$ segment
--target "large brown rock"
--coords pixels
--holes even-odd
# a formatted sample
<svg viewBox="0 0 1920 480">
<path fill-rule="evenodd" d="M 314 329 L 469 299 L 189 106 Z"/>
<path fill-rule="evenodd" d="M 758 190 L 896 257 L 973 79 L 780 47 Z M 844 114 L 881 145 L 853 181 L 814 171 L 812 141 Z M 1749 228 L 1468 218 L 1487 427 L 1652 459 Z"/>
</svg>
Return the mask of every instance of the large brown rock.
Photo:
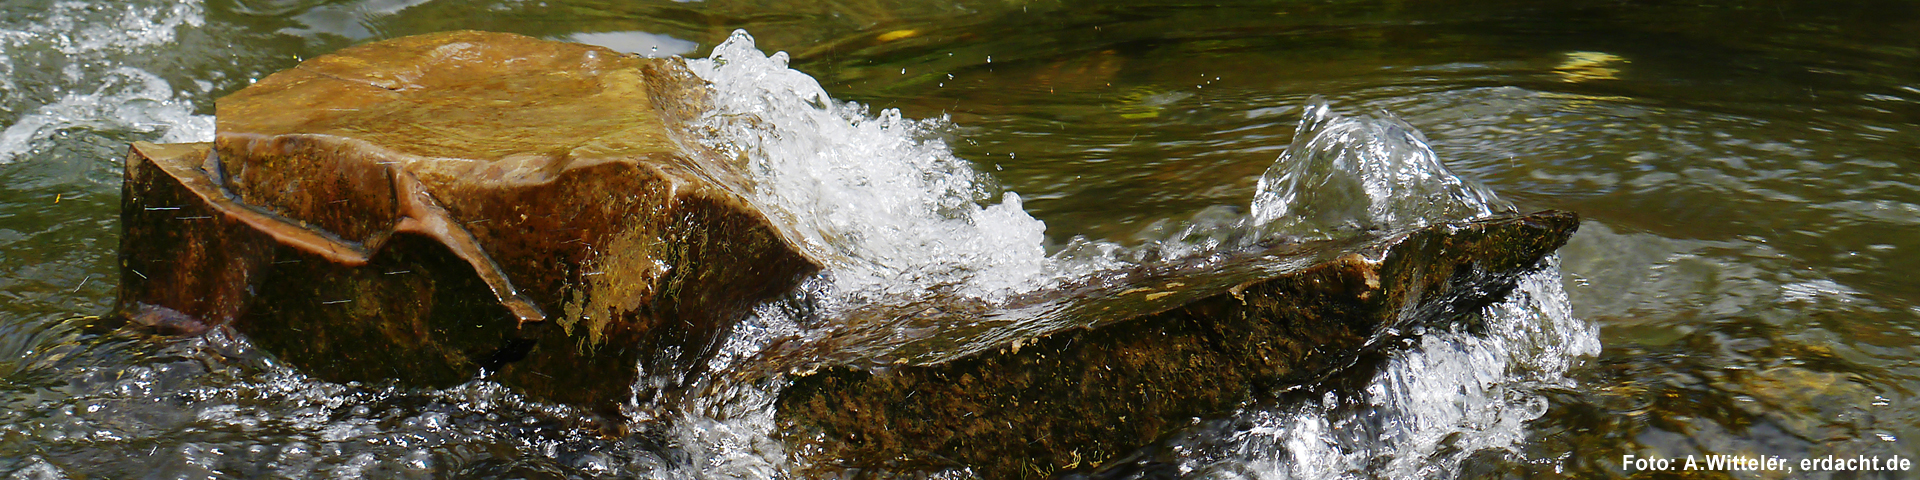
<svg viewBox="0 0 1920 480">
<path fill-rule="evenodd" d="M 402 379 L 413 383 L 450 384 L 469 378 L 481 367 L 493 367 L 500 379 L 549 400 L 600 405 L 627 399 L 637 362 L 665 377 L 690 377 L 752 304 L 787 290 L 819 265 L 784 241 L 785 235 L 744 198 L 751 188 L 736 162 L 681 139 L 677 130 L 702 103 L 700 84 L 677 59 L 644 59 L 597 47 L 497 33 L 449 32 L 371 43 L 310 60 L 217 101 L 217 137 L 213 145 L 136 145 L 127 162 L 121 313 L 136 322 L 190 333 L 229 323 L 275 354 L 330 380 Z"/>
<path fill-rule="evenodd" d="M 686 121 L 702 108 L 704 90 L 677 60 L 644 60 L 599 48 L 503 34 L 451 32 L 372 43 L 311 60 L 220 100 L 215 143 L 134 146 L 127 159 L 119 316 L 164 331 L 189 334 L 230 327 L 315 376 L 331 380 L 389 380 L 429 386 L 459 383 L 483 370 L 537 398 L 596 407 L 607 414 L 636 394 L 644 406 L 678 406 L 649 397 L 793 377 L 778 400 L 778 424 L 805 477 L 967 468 L 987 478 L 1035 477 L 1100 464 L 1181 429 L 1189 418 L 1218 416 L 1283 386 L 1315 382 L 1357 364 L 1418 322 L 1455 322 L 1498 298 L 1566 240 L 1578 223 L 1570 213 L 1546 212 L 1321 242 L 1296 243 L 1109 272 L 998 304 L 935 292 L 910 304 L 863 305 L 801 338 L 783 339 L 720 376 L 701 369 L 739 318 L 821 268 L 747 200 L 752 186 L 738 163 L 681 138 Z"/>
<path fill-rule="evenodd" d="M 899 331 L 930 332 L 901 342 L 859 331 L 770 355 L 769 364 L 803 366 L 777 403 L 779 428 L 806 476 L 903 473 L 965 468 L 984 478 L 1044 478 L 1063 471 L 1091 469 L 1185 428 L 1194 418 L 1216 418 L 1287 387 L 1312 384 L 1351 369 L 1416 327 L 1460 322 L 1508 294 L 1520 276 L 1535 269 L 1577 229 L 1577 217 L 1566 212 L 1544 212 L 1337 241 L 1288 244 L 1211 261 L 1150 266 L 1114 277 L 1016 299 L 1007 305 L 982 310 L 959 307 L 874 308 L 863 313 Z M 822 358 L 838 364 L 810 372 Z"/>
</svg>

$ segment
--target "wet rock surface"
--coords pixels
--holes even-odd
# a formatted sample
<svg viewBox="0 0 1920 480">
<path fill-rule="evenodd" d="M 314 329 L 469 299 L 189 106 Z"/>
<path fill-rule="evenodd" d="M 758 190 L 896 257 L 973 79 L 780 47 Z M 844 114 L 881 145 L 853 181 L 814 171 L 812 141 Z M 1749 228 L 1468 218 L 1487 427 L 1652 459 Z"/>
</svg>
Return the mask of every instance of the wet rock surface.
<svg viewBox="0 0 1920 480">
<path fill-rule="evenodd" d="M 819 477 L 870 471 L 969 469 L 983 478 L 1043 478 L 1067 471 L 1089 471 L 1204 418 L 1216 417 L 1294 385 L 1309 385 L 1365 362 L 1365 358 L 1417 328 L 1459 322 L 1507 294 L 1521 275 L 1539 268 L 1544 258 L 1566 242 L 1578 224 L 1573 213 L 1549 212 L 1436 226 L 1384 236 L 1278 246 L 1201 265 L 1149 267 L 1074 293 L 1053 292 L 986 313 L 939 313 L 932 307 L 893 318 L 895 324 L 1003 325 L 971 331 L 963 328 L 841 361 L 848 363 L 796 376 L 779 401 L 780 428 L 800 464 Z M 989 346 L 962 356 L 916 355 L 930 341 L 964 353 L 967 344 Z M 1031 324 L 1054 325 L 1051 330 L 1006 329 Z"/>
<path fill-rule="evenodd" d="M 683 402 L 648 398 L 790 377 L 777 402 L 776 428 L 804 477 L 966 468 L 986 478 L 1041 477 L 1096 469 L 1190 424 L 1357 367 L 1410 329 L 1461 322 L 1503 295 L 1568 239 L 1577 223 L 1572 214 L 1548 211 L 1331 240 L 1288 243 L 1108 271 L 996 302 L 939 290 L 904 304 L 873 304 L 842 311 L 803 338 L 783 338 L 725 372 L 706 372 L 707 361 L 754 305 L 785 293 L 822 267 L 749 200 L 754 187 L 738 161 L 704 149 L 682 132 L 702 107 L 704 89 L 679 60 L 644 60 L 603 49 L 502 34 L 451 32 L 378 42 L 319 57 L 220 100 L 215 143 L 134 146 L 128 157 L 123 201 L 122 278 L 116 316 L 168 333 L 189 334 L 230 327 L 308 374 L 327 381 L 388 381 L 431 387 L 459 384 L 483 371 L 539 400 L 588 406 L 618 423 L 624 403 L 674 408 Z"/>
<path fill-rule="evenodd" d="M 124 200 L 123 289 L 116 311 L 136 322 L 188 334 L 227 324 L 320 378 L 337 381 L 391 379 L 440 386 L 465 381 L 483 367 L 541 399 L 603 406 L 629 398 L 637 361 L 651 371 L 690 376 L 747 309 L 818 269 L 817 263 L 787 245 L 781 232 L 741 196 L 750 188 L 735 162 L 678 140 L 674 127 L 700 104 L 698 83 L 677 60 L 643 59 L 596 47 L 497 33 L 449 32 L 371 43 L 313 59 L 217 101 L 217 140 L 210 145 L 137 145 L 129 156 Z"/>
</svg>

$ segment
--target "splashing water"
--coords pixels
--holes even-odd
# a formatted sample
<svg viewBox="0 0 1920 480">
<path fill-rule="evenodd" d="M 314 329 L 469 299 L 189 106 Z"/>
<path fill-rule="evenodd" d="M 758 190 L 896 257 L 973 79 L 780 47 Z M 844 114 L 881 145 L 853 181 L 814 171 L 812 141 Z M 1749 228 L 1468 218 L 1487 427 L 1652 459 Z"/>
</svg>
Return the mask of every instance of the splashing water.
<svg viewBox="0 0 1920 480">
<path fill-rule="evenodd" d="M 1346 478 L 1453 478 L 1470 457 L 1490 450 L 1513 452 L 1525 439 L 1525 423 L 1546 413 L 1547 402 L 1541 389 L 1573 387 L 1566 374 L 1580 358 L 1600 353 L 1598 327 L 1574 317 L 1562 284 L 1556 255 L 1539 270 L 1524 276 L 1505 299 L 1478 312 L 1478 319 L 1405 340 L 1408 349 L 1394 353 L 1360 392 L 1328 392 L 1323 398 L 1247 408 L 1233 415 L 1225 432 L 1218 429 L 1171 444 L 1181 475 L 1194 478 L 1323 479 Z M 1293 142 L 1259 181 L 1250 216 L 1229 229 L 1255 228 L 1230 235 L 1252 240 L 1267 235 L 1320 239 L 1352 235 L 1363 229 L 1398 229 L 1486 217 L 1514 207 L 1476 182 L 1452 174 L 1438 160 L 1420 132 L 1389 114 L 1371 118 L 1343 118 L 1316 96 L 1307 106 Z M 1202 214 L 1193 225 L 1225 224 Z M 1187 228 L 1173 239 L 1204 237 Z"/>
<path fill-rule="evenodd" d="M 832 100 L 813 77 L 789 68 L 786 52 L 763 53 L 745 31 L 736 31 L 705 59 L 687 59 L 688 68 L 711 87 L 709 110 L 691 128 L 699 142 L 730 157 L 744 158 L 753 190 L 750 199 L 776 222 L 788 226 L 792 241 L 825 264 L 822 274 L 804 283 L 792 298 L 764 304 L 732 332 L 708 367 L 722 373 L 779 339 L 808 336 L 807 320 L 846 308 L 880 302 L 911 302 L 937 291 L 994 303 L 1112 266 L 1113 246 L 1082 241 L 1055 258 L 1045 254 L 1045 224 L 1024 212 L 1019 194 L 1001 191 L 966 160 L 956 157 L 940 135 L 952 127 L 947 117 L 912 121 L 893 108 L 872 115 L 862 104 Z M 774 404 L 785 381 L 750 384 L 721 381 L 702 384 L 708 395 L 691 399 L 675 419 L 668 435 L 687 447 L 675 475 L 703 478 L 779 478 L 788 467 L 782 441 L 774 440 Z"/>
<path fill-rule="evenodd" d="M 0 133 L 0 166 L 61 147 L 54 137 L 70 132 L 95 135 L 110 133 L 163 142 L 204 142 L 212 139 L 214 127 L 212 116 L 193 114 L 193 104 L 157 74 L 127 65 L 127 59 L 173 43 L 178 28 L 201 26 L 204 22 L 201 6 L 196 1 L 161 5 L 121 4 L 111 9 L 72 1 L 55 3 L 45 11 L 28 14 L 16 24 L 0 25 L 0 92 L 0 108 L 7 112 L 29 112 L 12 118 L 0 117 L 7 125 Z M 52 91 L 20 91 L 14 79 L 53 85 Z M 109 144 L 124 140 L 117 138 L 99 143 Z M 196 87 L 205 90 L 209 85 L 197 83 Z"/>
<path fill-rule="evenodd" d="M 1432 223 L 1479 218 L 1514 209 L 1481 184 L 1452 174 L 1438 159 L 1422 133 L 1394 116 L 1383 112 L 1378 118 L 1346 118 L 1334 113 L 1328 103 L 1316 96 L 1308 102 L 1292 143 L 1259 180 L 1250 218 L 1261 233 L 1284 235 L 1307 239 L 1339 238 L 1361 230 L 1387 230 L 1428 225 Z"/>
<path fill-rule="evenodd" d="M 1139 252 L 1073 258 L 1043 256 L 1042 224 L 1020 211 L 1019 196 L 1009 192 L 998 205 L 983 205 L 992 192 L 987 182 L 935 136 L 947 120 L 903 120 L 895 109 L 870 117 L 860 104 L 832 101 L 813 78 L 787 68 L 785 53 L 762 54 L 744 32 L 737 32 L 708 59 L 690 61 L 698 75 L 713 83 L 717 104 L 708 121 L 707 145 L 747 158 L 760 201 L 778 220 L 799 226 L 806 246 L 828 261 L 827 273 L 805 288 L 816 302 L 900 301 L 928 288 L 954 288 L 986 300 L 1029 291 L 1116 265 L 1114 258 L 1146 258 Z M 1509 297 L 1479 313 L 1478 328 L 1433 332 L 1409 339 L 1407 349 L 1391 356 L 1365 390 L 1313 401 L 1244 410 L 1228 420 L 1247 428 L 1207 439 L 1179 456 L 1181 473 L 1196 477 L 1231 471 L 1257 478 L 1337 478 L 1368 472 L 1389 477 L 1451 477 L 1469 456 L 1488 450 L 1511 450 L 1525 437 L 1523 425 L 1546 411 L 1539 389 L 1566 386 L 1565 373 L 1578 358 L 1599 352 L 1597 329 L 1571 316 L 1555 259 L 1522 279 Z M 1261 179 L 1248 217 L 1221 208 L 1209 209 L 1169 238 L 1149 245 L 1161 259 L 1203 255 L 1267 238 L 1320 239 L 1488 217 L 1514 208 L 1478 183 L 1447 171 L 1419 131 L 1390 115 L 1345 119 L 1316 97 L 1307 107 L 1293 143 Z M 695 414 L 680 418 L 679 437 L 688 444 L 707 445 L 700 476 L 774 477 L 782 468 L 770 410 L 780 385 L 730 389 L 726 400 L 702 399 L 700 409 L 725 415 Z M 774 335 L 805 335 L 788 310 L 764 306 L 714 361 L 714 370 L 748 355 Z"/>
<path fill-rule="evenodd" d="M 779 222 L 793 227 L 803 248 L 828 264 L 826 270 L 840 294 L 865 301 L 911 299 L 935 287 L 991 301 L 1047 286 L 1088 267 L 1052 261 L 1044 252 L 1044 224 L 1025 213 L 1018 194 L 1005 191 L 997 204 L 988 203 L 997 190 L 965 160 L 957 158 L 939 135 L 950 126 L 949 119 L 905 120 L 897 109 L 887 109 L 872 117 L 861 104 L 831 100 L 813 77 L 789 68 L 785 51 L 768 55 L 756 49 L 751 35 L 738 30 L 707 58 L 687 61 L 694 74 L 713 84 L 712 109 L 701 122 L 702 144 L 748 159 L 757 203 Z"/>
<path fill-rule="evenodd" d="M 176 143 L 210 141 L 213 135 L 212 116 L 192 115 L 192 105 L 174 97 L 172 89 L 166 81 L 150 73 L 130 67 L 119 67 L 108 72 L 98 79 L 102 84 L 91 92 L 70 94 L 53 103 L 42 106 L 0 131 L 0 164 L 10 163 L 20 157 L 42 151 L 53 146 L 53 137 L 64 131 L 76 129 L 97 132 L 122 132 L 149 135 L 158 134 L 157 142 Z"/>
<path fill-rule="evenodd" d="M 639 478 L 782 478 L 790 467 L 774 418 L 782 381 L 714 384 L 679 412 L 664 439 L 602 438 L 561 427 L 581 412 L 528 400 L 486 379 L 435 391 L 316 381 L 280 364 L 234 365 L 228 352 L 249 350 L 244 339 L 214 337 L 162 347 L 165 359 L 121 367 L 58 363 L 29 370 L 71 378 L 1 415 L 0 437 L 32 439 L 9 466 L 18 474 L 58 477 L 89 459 L 134 459 L 154 471 L 180 476 L 238 472 L 282 477 L 506 476 L 538 471 Z M 891 108 L 873 116 L 860 104 L 831 100 L 815 79 L 788 68 L 785 53 L 763 54 L 739 31 L 706 58 L 687 62 L 714 89 L 712 110 L 700 123 L 706 145 L 747 160 L 757 205 L 796 231 L 803 246 L 829 266 L 796 294 L 817 309 L 858 302 L 907 301 L 934 289 L 991 301 L 1045 288 L 1118 265 L 1112 244 L 1047 256 L 1042 223 L 1023 212 L 1019 195 L 1000 191 L 941 141 L 948 119 L 910 120 Z M 1453 330 L 1422 335 L 1389 360 L 1365 390 L 1329 399 L 1246 409 L 1229 420 L 1248 427 L 1205 439 L 1175 458 L 1187 475 L 1238 472 L 1258 478 L 1332 478 L 1385 466 L 1382 477 L 1448 476 L 1468 454 L 1487 449 L 1510 449 L 1544 406 L 1537 389 L 1561 385 L 1572 359 L 1599 350 L 1593 328 L 1569 316 L 1556 267 L 1528 276 L 1511 297 L 1483 312 L 1484 331 Z M 1310 106 L 1294 143 L 1261 180 L 1250 217 L 1215 209 L 1184 232 L 1211 241 L 1191 246 L 1196 253 L 1231 247 L 1246 228 L 1304 237 L 1337 235 L 1355 228 L 1393 229 L 1484 216 L 1509 207 L 1479 186 L 1449 174 L 1413 128 L 1393 119 L 1344 119 L 1319 102 Z M 212 118 L 201 115 L 162 77 L 117 61 L 91 62 L 119 66 L 63 68 L 64 84 L 88 86 L 35 97 L 0 82 L 8 112 L 24 112 L 0 133 L 0 164 L 24 160 L 67 130 L 127 132 L 164 141 L 204 141 L 212 136 Z M 52 13 L 38 24 L 0 32 L 0 67 L 11 73 L 38 49 L 84 58 L 117 58 L 172 43 L 174 29 L 202 22 L 197 2 L 162 7 L 128 7 L 101 23 L 76 22 L 83 12 Z M 778 339 L 806 335 L 805 320 L 791 303 L 769 303 L 735 329 L 709 367 L 724 372 Z M 100 462 L 93 472 L 134 475 L 134 467 Z M 108 30 L 127 31 L 127 37 L 102 37 Z"/>
<path fill-rule="evenodd" d="M 1319 96 L 1309 98 L 1291 143 L 1258 180 L 1248 213 L 1221 204 L 1199 211 L 1182 224 L 1162 219 L 1135 235 L 1144 245 L 1123 255 L 1135 262 L 1203 256 L 1234 248 L 1247 248 L 1260 243 L 1347 238 L 1368 231 L 1392 231 L 1445 222 L 1473 220 L 1516 209 L 1477 181 L 1453 174 L 1438 158 L 1422 133 L 1390 113 L 1352 118 L 1340 116 Z"/>
<path fill-rule="evenodd" d="M 1515 451 L 1526 438 L 1525 423 L 1543 415 L 1548 405 L 1542 389 L 1573 387 L 1565 375 L 1579 357 L 1599 354 L 1598 327 L 1571 316 L 1556 260 L 1549 259 L 1546 267 L 1522 278 L 1510 297 L 1479 312 L 1484 332 L 1470 332 L 1460 327 L 1411 339 L 1409 348 L 1392 356 L 1363 390 L 1273 407 L 1247 409 L 1234 414 L 1238 429 L 1188 445 L 1175 445 L 1183 475 L 1206 478 L 1310 479 L 1363 478 L 1454 478 L 1469 458 L 1487 451 Z"/>
<path fill-rule="evenodd" d="M 1018 194 L 1005 193 L 1001 204 L 989 204 L 990 180 L 953 155 L 938 135 L 948 120 L 905 120 L 892 108 L 872 117 L 860 104 L 835 102 L 812 77 L 788 68 L 785 53 L 763 54 L 745 32 L 737 32 L 707 59 L 688 61 L 697 75 L 713 84 L 716 104 L 704 124 L 706 145 L 747 159 L 760 204 L 780 221 L 798 226 L 804 246 L 829 263 L 824 274 L 803 289 L 814 304 L 903 301 L 929 289 L 948 288 L 991 301 L 1113 267 L 1120 258 L 1148 258 L 1143 253 L 1106 250 L 1104 255 L 1044 256 L 1042 223 L 1021 211 Z M 1540 388 L 1566 386 L 1565 373 L 1577 358 L 1599 352 L 1597 329 L 1571 316 L 1555 259 L 1522 279 L 1509 298 L 1482 311 L 1476 331 L 1457 328 L 1413 337 L 1405 351 L 1392 355 L 1364 391 L 1313 401 L 1241 411 L 1230 420 L 1249 427 L 1205 440 L 1206 447 L 1186 449 L 1178 467 L 1193 477 L 1232 471 L 1260 478 L 1336 478 L 1365 471 L 1392 477 L 1451 477 L 1469 456 L 1487 450 L 1513 449 L 1524 438 L 1523 424 L 1546 411 Z M 1293 143 L 1262 177 L 1247 217 L 1222 208 L 1208 209 L 1164 241 L 1149 243 L 1161 259 L 1205 255 L 1267 238 L 1322 239 L 1488 217 L 1515 208 L 1478 183 L 1450 173 L 1417 130 L 1389 114 L 1346 119 L 1317 97 L 1307 106 Z M 776 477 L 784 465 L 774 434 L 772 403 L 782 385 L 731 387 L 723 397 L 701 399 L 675 430 L 686 445 L 707 445 L 697 462 L 699 476 Z M 806 335 L 790 311 L 769 305 L 756 312 L 710 365 L 718 372 L 779 336 Z"/>
</svg>

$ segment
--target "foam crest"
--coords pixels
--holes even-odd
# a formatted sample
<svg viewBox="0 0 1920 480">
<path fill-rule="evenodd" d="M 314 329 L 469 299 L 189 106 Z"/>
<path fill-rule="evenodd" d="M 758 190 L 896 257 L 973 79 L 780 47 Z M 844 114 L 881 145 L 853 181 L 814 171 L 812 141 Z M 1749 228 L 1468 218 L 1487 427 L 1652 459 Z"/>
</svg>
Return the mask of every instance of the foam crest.
<svg viewBox="0 0 1920 480">
<path fill-rule="evenodd" d="M 1306 106 L 1292 143 L 1258 181 L 1250 218 L 1260 234 L 1315 239 L 1343 237 L 1360 230 L 1417 227 L 1439 222 L 1478 218 L 1513 208 L 1479 183 L 1453 174 L 1438 159 L 1422 133 L 1385 111 L 1378 116 L 1349 118 L 1334 113 L 1326 101 L 1316 96 Z"/>
<path fill-rule="evenodd" d="M 1190 450 L 1179 466 L 1184 474 L 1226 472 L 1242 478 L 1283 479 L 1343 479 L 1361 471 L 1380 478 L 1453 478 L 1473 455 L 1490 450 L 1516 451 L 1528 435 L 1524 424 L 1545 414 L 1547 405 L 1542 389 L 1573 387 L 1565 374 L 1580 358 L 1600 353 L 1597 327 L 1571 316 L 1555 259 L 1543 269 L 1523 277 L 1510 297 L 1479 312 L 1486 331 L 1476 334 L 1458 329 L 1419 336 L 1408 350 L 1395 354 L 1362 391 L 1271 408 L 1246 410 L 1236 415 L 1244 423 L 1215 446 Z"/>
<path fill-rule="evenodd" d="M 702 142 L 725 153 L 746 158 L 755 183 L 754 200 L 777 221 L 792 227 L 803 247 L 828 264 L 826 274 L 842 294 L 870 300 L 911 298 L 936 288 L 990 300 L 1043 287 L 1061 277 L 1063 266 L 1050 260 L 1043 249 L 1045 225 L 1022 210 L 1019 194 L 1005 191 L 998 204 L 990 202 L 998 190 L 966 161 L 955 156 L 940 135 L 951 126 L 947 118 L 906 120 L 896 108 L 870 115 L 865 105 L 831 99 L 814 78 L 789 68 L 785 52 L 768 55 L 756 49 L 752 37 L 738 30 L 707 58 L 687 61 L 694 73 L 712 84 L 714 105 L 698 126 Z"/>
<path fill-rule="evenodd" d="M 5 131 L 0 131 L 0 164 L 61 149 L 66 144 L 85 143 L 60 139 L 65 133 L 109 137 L 107 144 L 135 139 L 174 142 L 210 141 L 214 130 L 212 116 L 194 114 L 189 92 L 178 92 L 165 80 L 148 70 L 127 66 L 128 60 L 175 43 L 178 29 L 205 24 L 200 2 L 90 4 L 82 2 L 56 2 L 45 10 L 27 14 L 0 27 L 0 71 L 7 79 L 0 83 L 0 106 L 7 114 Z M 34 90 L 20 91 L 20 84 L 37 85 Z"/>
<path fill-rule="evenodd" d="M 215 126 L 211 116 L 194 114 L 190 103 L 175 96 L 168 82 L 151 73 L 131 67 L 119 67 L 100 78 L 101 86 L 90 92 L 69 94 L 52 103 L 41 106 L 0 131 L 0 164 L 10 163 L 19 158 L 36 154 L 53 147 L 57 136 L 66 131 L 79 130 L 91 133 L 129 135 L 154 139 L 163 143 L 203 142 L 212 140 Z"/>
<path fill-rule="evenodd" d="M 1330 392 L 1323 398 L 1252 408 L 1234 414 L 1233 428 L 1175 447 L 1183 475 L 1208 478 L 1332 479 L 1362 474 L 1384 478 L 1450 478 L 1458 475 L 1464 462 L 1485 450 L 1514 451 L 1526 440 L 1525 423 L 1546 413 L 1544 388 L 1571 387 L 1565 373 L 1581 359 L 1600 353 L 1597 327 L 1573 316 L 1555 257 L 1550 257 L 1540 270 L 1523 276 L 1505 299 L 1478 312 L 1478 327 L 1415 333 L 1404 350 L 1394 353 L 1362 390 Z M 1453 174 L 1439 161 L 1422 133 L 1389 114 L 1351 119 L 1334 113 L 1325 101 L 1316 97 L 1308 103 L 1292 144 L 1260 179 L 1249 216 L 1229 223 L 1220 212 L 1204 212 L 1158 246 L 1169 256 L 1193 255 L 1217 245 L 1283 238 L 1302 239 L 1342 238 L 1370 230 L 1395 230 L 1485 217 L 1514 208 L 1479 183 Z"/>
</svg>

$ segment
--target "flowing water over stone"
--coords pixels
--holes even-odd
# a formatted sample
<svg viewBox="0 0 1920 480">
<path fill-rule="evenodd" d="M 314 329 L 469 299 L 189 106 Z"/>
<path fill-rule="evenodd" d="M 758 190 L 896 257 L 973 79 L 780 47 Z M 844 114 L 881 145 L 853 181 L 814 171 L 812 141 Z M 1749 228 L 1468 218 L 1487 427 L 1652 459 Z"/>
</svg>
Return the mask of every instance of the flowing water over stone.
<svg viewBox="0 0 1920 480">
<path fill-rule="evenodd" d="M 1909 4 L 1845 7 L 1790 2 L 1768 7 L 1574 4 L 1529 10 L 1470 2 L 1440 7 L 1352 2 L 1310 6 L 1017 3 L 766 5 L 592 2 L 127 2 L 14 1 L 0 24 L 0 300 L 0 471 L 14 478 L 452 478 L 497 477 L 779 478 L 792 469 L 771 412 L 782 384 L 713 382 L 660 433 L 608 439 L 569 428 L 577 409 L 532 401 L 485 378 L 442 390 L 320 382 L 233 337 L 154 341 L 89 328 L 112 301 L 119 161 L 128 141 L 207 141 L 213 99 L 294 62 L 363 40 L 454 28 L 481 28 L 584 41 L 632 38 L 685 55 L 720 94 L 703 139 L 750 162 L 764 203 L 807 232 L 807 246 L 834 264 L 786 301 L 765 305 L 729 338 L 711 367 L 723 372 L 781 338 L 819 334 L 821 314 L 870 302 L 912 302 L 931 291 L 994 301 L 1152 258 L 1200 258 L 1270 234 L 1309 238 L 1481 216 L 1509 209 L 1574 209 L 1590 219 L 1553 265 L 1526 278 L 1512 296 L 1458 327 L 1413 333 L 1368 375 L 1278 392 L 1225 418 L 1204 419 L 1098 473 L 1111 478 L 1402 478 L 1624 477 L 1620 454 L 1914 455 L 1914 337 L 1920 292 L 1899 273 L 1913 269 L 1920 190 L 1913 168 L 1920 83 L 1910 34 L 1920 18 Z"/>
<path fill-rule="evenodd" d="M 1166 448 L 1179 475 L 1203 478 L 1344 478 L 1363 475 L 1387 478 L 1453 478 L 1476 456 L 1517 450 L 1526 439 L 1526 423 L 1544 416 L 1549 403 L 1542 390 L 1579 386 L 1564 375 L 1580 358 L 1600 353 L 1599 337 L 1591 324 L 1574 318 L 1568 310 L 1557 264 L 1526 277 L 1510 298 L 1481 312 L 1479 328 L 1458 328 L 1424 333 L 1387 361 L 1382 370 L 1362 386 L 1243 409 L 1232 418 L 1206 422 L 1190 435 L 1171 441 Z"/>
<path fill-rule="evenodd" d="M 1491 215 L 1495 209 L 1512 210 L 1512 206 L 1500 200 L 1476 181 L 1455 176 L 1442 164 L 1419 131 L 1388 113 L 1379 118 L 1344 119 L 1318 96 L 1310 101 L 1296 130 L 1293 143 L 1257 182 L 1251 209 L 1251 221 L 1261 232 L 1301 238 L 1327 238 L 1358 230 L 1416 227 L 1442 221 L 1477 218 Z"/>
<path fill-rule="evenodd" d="M 893 108 L 870 115 L 866 106 L 834 100 L 809 75 L 788 68 L 785 51 L 769 55 L 756 49 L 752 37 L 738 30 L 708 58 L 689 62 L 698 76 L 714 84 L 715 109 L 694 128 L 709 132 L 703 140 L 718 150 L 748 159 L 761 205 L 767 205 L 780 222 L 799 226 L 803 245 L 833 264 L 828 268 L 832 291 L 856 302 L 908 302 L 931 287 L 949 288 L 968 296 L 993 299 L 1049 286 L 1085 267 L 1050 260 L 1043 248 L 1045 225 L 1025 213 L 1018 193 L 997 191 L 990 179 L 953 154 L 939 134 L 952 128 L 948 119 L 910 120 Z"/>
</svg>

